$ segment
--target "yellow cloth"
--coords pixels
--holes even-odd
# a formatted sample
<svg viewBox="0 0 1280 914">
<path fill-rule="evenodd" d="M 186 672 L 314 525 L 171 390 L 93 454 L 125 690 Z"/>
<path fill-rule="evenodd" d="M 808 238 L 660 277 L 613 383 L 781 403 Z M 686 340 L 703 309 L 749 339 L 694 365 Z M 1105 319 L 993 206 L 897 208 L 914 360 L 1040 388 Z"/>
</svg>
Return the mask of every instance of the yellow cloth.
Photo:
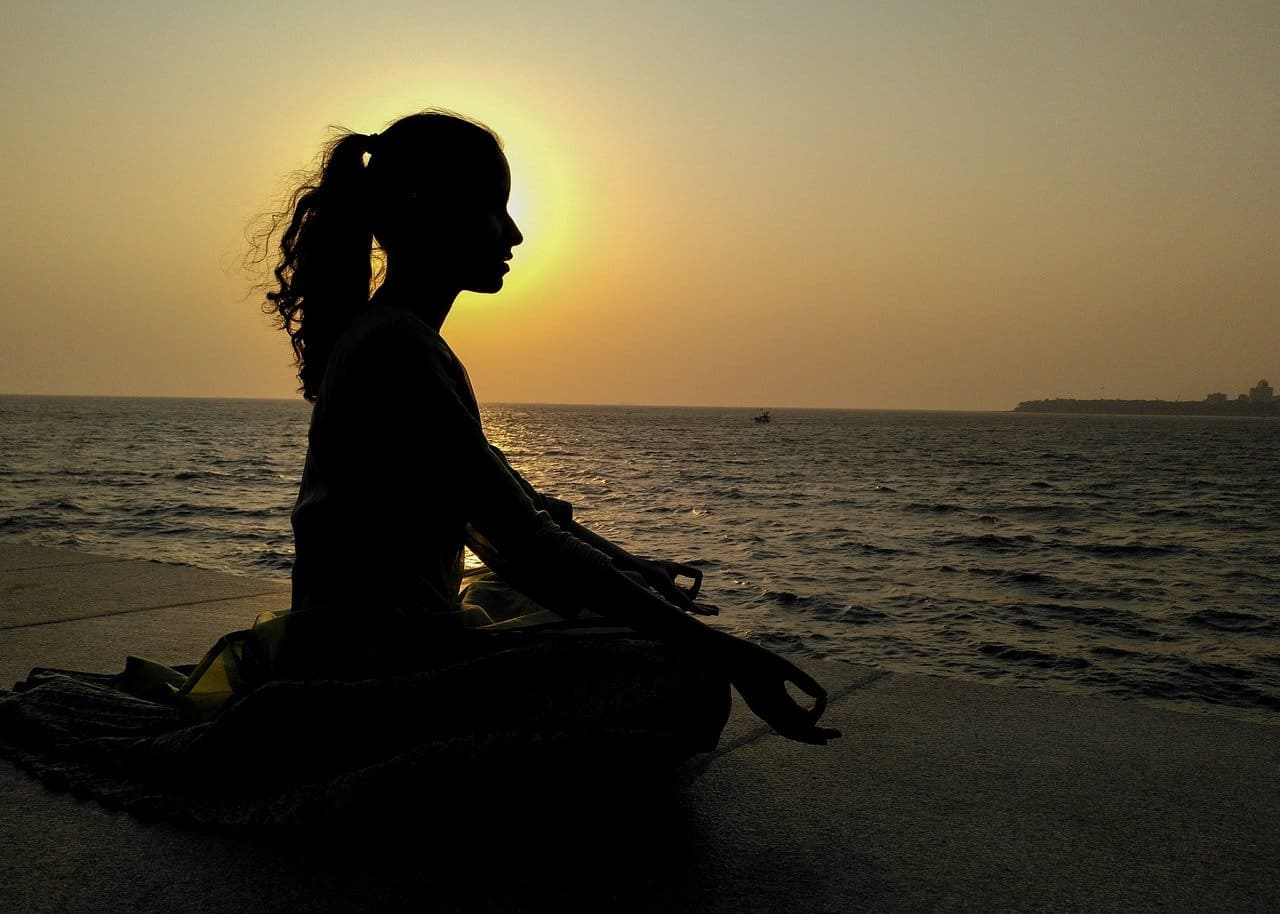
<svg viewBox="0 0 1280 914">
<path fill-rule="evenodd" d="M 377 651 L 401 636 L 398 631 L 375 632 L 354 630 L 349 617 L 342 619 L 321 610 L 274 610 L 258 614 L 251 627 L 222 636 L 188 674 L 141 657 L 129 657 L 118 687 L 138 696 L 171 702 L 196 718 L 214 717 L 228 700 L 274 678 L 290 678 L 297 674 L 297 650 L 291 663 L 281 663 L 287 648 L 303 644 L 302 651 L 327 653 L 322 667 L 341 672 L 345 664 L 351 672 L 378 667 Z M 467 572 L 463 577 L 455 611 L 435 614 L 428 629 L 434 638 L 448 639 L 450 630 L 495 631 L 573 626 L 601 630 L 599 615 L 586 611 L 573 623 L 508 586 L 501 578 L 482 568 Z"/>
</svg>

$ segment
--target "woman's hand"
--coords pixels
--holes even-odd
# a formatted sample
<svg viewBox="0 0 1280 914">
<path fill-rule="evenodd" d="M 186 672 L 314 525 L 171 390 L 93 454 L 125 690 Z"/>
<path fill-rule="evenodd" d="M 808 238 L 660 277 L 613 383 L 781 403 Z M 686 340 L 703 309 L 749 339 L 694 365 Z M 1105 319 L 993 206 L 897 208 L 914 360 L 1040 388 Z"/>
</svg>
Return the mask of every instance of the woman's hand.
<svg viewBox="0 0 1280 914">
<path fill-rule="evenodd" d="M 725 665 L 730 680 L 750 709 L 780 734 L 792 740 L 824 746 L 828 741 L 841 735 L 838 729 L 816 726 L 827 706 L 827 693 L 817 682 L 789 661 L 763 647 L 726 634 L 720 648 L 720 659 Z M 786 683 L 791 683 L 814 699 L 813 705 L 806 709 L 797 704 L 788 693 Z"/>
<path fill-rule="evenodd" d="M 712 605 L 694 601 L 701 587 L 703 576 L 701 569 L 688 564 L 665 560 L 641 558 L 636 557 L 634 569 L 643 579 L 645 583 L 665 599 L 687 612 L 702 615 L 718 615 L 718 608 Z M 692 583 L 685 588 L 676 583 L 679 577 L 689 578 Z"/>
</svg>

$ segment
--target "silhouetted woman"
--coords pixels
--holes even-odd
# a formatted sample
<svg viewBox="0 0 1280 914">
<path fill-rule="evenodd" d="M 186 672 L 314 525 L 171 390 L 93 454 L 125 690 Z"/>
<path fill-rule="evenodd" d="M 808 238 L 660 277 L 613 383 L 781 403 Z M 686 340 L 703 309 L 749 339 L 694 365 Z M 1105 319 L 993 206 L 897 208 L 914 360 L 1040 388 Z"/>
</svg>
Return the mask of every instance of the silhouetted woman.
<svg viewBox="0 0 1280 914">
<path fill-rule="evenodd" d="M 345 134 L 328 149 L 318 180 L 297 192 L 282 233 L 271 306 L 292 340 L 304 396 L 314 404 L 306 462 L 293 517 L 296 545 L 291 608 L 262 613 L 250 628 L 223 636 L 198 664 L 172 667 L 131 656 L 120 675 L 37 668 L 10 693 L 0 693 L 0 750 L 61 787 L 151 815 L 221 825 L 286 825 L 446 796 L 439 786 L 492 775 L 503 782 L 548 762 L 561 774 L 564 759 L 668 761 L 713 748 L 726 720 L 731 682 L 753 711 L 788 738 L 821 744 L 839 734 L 817 725 L 827 699 L 821 687 L 788 660 L 697 621 L 699 572 L 686 565 L 640 559 L 575 523 L 569 504 L 535 491 L 486 440 L 467 375 L 439 332 L 460 291 L 498 292 L 521 234 L 507 211 L 510 175 L 498 139 L 487 128 L 448 113 L 427 112 L 400 119 L 380 135 Z M 374 240 L 385 254 L 385 278 L 370 296 Z M 487 565 L 487 573 L 463 574 L 466 545 Z M 787 695 L 788 682 L 815 698 L 807 710 Z M 687 591 L 676 585 L 676 575 L 695 579 Z"/>
<path fill-rule="evenodd" d="M 318 182 L 297 195 L 275 272 L 280 287 L 268 295 L 290 335 L 305 398 L 314 403 L 308 452 L 293 521 L 297 554 L 293 573 L 293 612 L 325 616 L 330 626 L 314 643 L 300 639 L 310 656 L 290 659 L 304 670 L 346 663 L 410 667 L 459 641 L 475 645 L 461 632 L 514 629 L 540 605 L 569 618 L 585 609 L 669 645 L 689 663 L 725 675 L 759 717 L 787 737 L 821 743 L 836 734 L 817 725 L 826 695 L 806 673 L 768 650 L 700 623 L 696 571 L 673 562 L 641 560 L 573 521 L 570 506 L 536 491 L 487 442 L 465 370 L 439 333 L 460 291 L 497 293 L 523 235 L 507 211 L 511 175 L 498 138 L 486 127 L 443 111 L 409 115 L 379 134 L 342 136 L 329 148 Z M 463 546 L 469 546 L 497 576 L 463 590 Z M 371 297 L 371 244 L 385 252 L 385 277 Z M 816 699 L 813 709 L 802 709 L 786 694 L 788 681 Z M 675 575 L 695 575 L 695 587 L 676 587 Z"/>
</svg>

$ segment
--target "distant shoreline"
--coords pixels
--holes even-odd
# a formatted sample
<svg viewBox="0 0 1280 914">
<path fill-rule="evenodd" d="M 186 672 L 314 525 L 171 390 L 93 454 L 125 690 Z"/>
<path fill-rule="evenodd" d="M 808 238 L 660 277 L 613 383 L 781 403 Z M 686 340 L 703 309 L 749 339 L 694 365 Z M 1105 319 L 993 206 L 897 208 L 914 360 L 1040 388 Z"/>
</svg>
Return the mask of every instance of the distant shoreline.
<svg viewBox="0 0 1280 914">
<path fill-rule="evenodd" d="M 1006 415 L 1013 413 L 1100 415 L 1163 415 L 1196 416 L 1280 417 L 1280 398 L 1268 405 L 1232 400 L 1219 404 L 1201 401 L 1127 400 L 1082 400 L 1058 398 L 1020 402 L 1014 409 L 971 408 L 824 406 L 770 406 L 774 414 L 831 412 L 897 414 L 975 415 Z M 294 404 L 303 409 L 311 408 L 301 397 L 186 396 L 164 395 L 8 393 L 0 392 L 0 399 L 119 401 L 183 401 L 196 403 L 243 402 Z M 749 413 L 759 412 L 759 407 L 729 404 L 683 404 L 589 403 L 486 400 L 480 405 L 511 408 L 622 409 L 698 411 L 721 410 Z"/>
<path fill-rule="evenodd" d="M 1280 401 L 1258 402 L 1243 400 L 1228 400 L 1223 402 L 1108 399 L 1078 399 L 1057 398 L 1019 402 L 1013 411 L 1027 413 L 1128 415 L 1240 416 L 1245 417 L 1280 417 Z"/>
</svg>

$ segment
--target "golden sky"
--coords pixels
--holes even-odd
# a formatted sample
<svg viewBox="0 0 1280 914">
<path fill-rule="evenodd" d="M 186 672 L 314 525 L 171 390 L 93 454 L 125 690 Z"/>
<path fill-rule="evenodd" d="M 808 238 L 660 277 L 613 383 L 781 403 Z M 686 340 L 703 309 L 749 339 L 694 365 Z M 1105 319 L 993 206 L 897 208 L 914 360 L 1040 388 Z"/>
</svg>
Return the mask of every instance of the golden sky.
<svg viewBox="0 0 1280 914">
<path fill-rule="evenodd" d="M 996 409 L 1041 396 L 1201 397 L 1212 389 L 1233 394 L 1280 372 L 1280 11 L 1277 3 L 719 3 L 231 3 L 6 3 L 0 189 L 0 393 L 288 397 L 296 388 L 284 335 L 270 330 L 241 266 L 249 221 L 271 207 L 337 123 L 367 133 L 424 106 L 446 106 L 485 120 L 505 138 L 525 240 L 500 296 L 462 295 L 444 330 L 485 401 Z"/>
</svg>

